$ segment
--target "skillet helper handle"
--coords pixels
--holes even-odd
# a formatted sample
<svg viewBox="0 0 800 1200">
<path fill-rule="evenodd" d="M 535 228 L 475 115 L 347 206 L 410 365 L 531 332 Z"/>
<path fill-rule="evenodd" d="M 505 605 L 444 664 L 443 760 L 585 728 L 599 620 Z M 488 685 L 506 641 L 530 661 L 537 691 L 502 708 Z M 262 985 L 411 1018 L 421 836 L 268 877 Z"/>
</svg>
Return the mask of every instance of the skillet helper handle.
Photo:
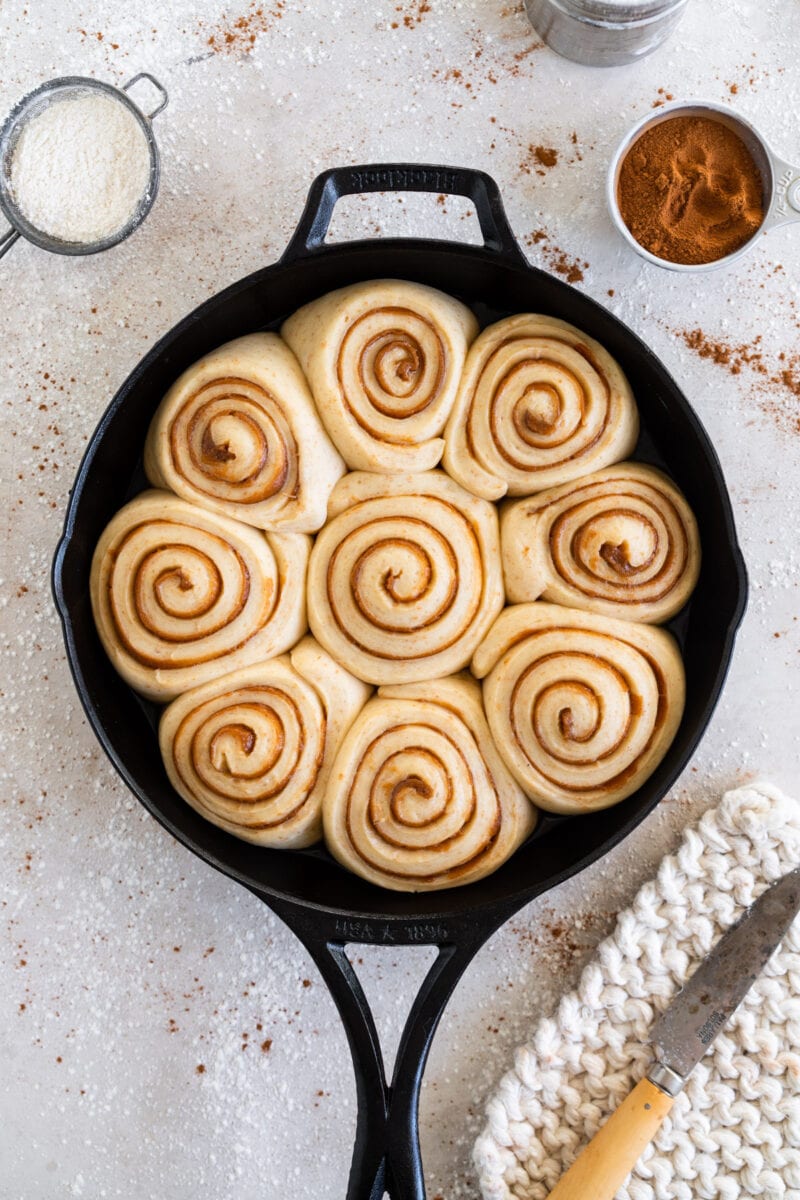
<svg viewBox="0 0 800 1200">
<path fill-rule="evenodd" d="M 270 897 L 269 904 L 306 946 L 328 987 L 343 1022 L 351 1053 L 358 1101 L 356 1130 L 346 1200 L 382 1200 L 387 1193 L 391 1200 L 425 1200 L 426 1195 L 420 1149 L 418 1117 L 419 1093 L 425 1064 L 438 1023 L 457 982 L 483 942 L 503 918 L 476 933 L 472 923 L 454 928 L 407 924 L 399 927 L 380 921 L 338 921 L 327 915 L 278 904 Z M 344 949 L 347 943 L 399 944 L 436 944 L 439 952 L 423 981 L 407 1019 L 398 1048 L 391 1081 L 387 1081 L 379 1037 L 366 996 Z"/>
<path fill-rule="evenodd" d="M 548 1200 L 613 1200 L 648 1144 L 652 1139 L 672 1107 L 673 1098 L 645 1077 L 636 1086 L 610 1117 L 549 1194 Z"/>
<path fill-rule="evenodd" d="M 487 173 L 474 169 L 418 164 L 398 163 L 334 168 L 321 173 L 312 183 L 302 216 L 281 260 L 285 263 L 320 251 L 323 247 L 336 204 L 342 196 L 378 192 L 423 192 L 467 197 L 474 205 L 486 248 L 516 263 L 525 262 L 507 218 L 497 184 Z"/>
</svg>

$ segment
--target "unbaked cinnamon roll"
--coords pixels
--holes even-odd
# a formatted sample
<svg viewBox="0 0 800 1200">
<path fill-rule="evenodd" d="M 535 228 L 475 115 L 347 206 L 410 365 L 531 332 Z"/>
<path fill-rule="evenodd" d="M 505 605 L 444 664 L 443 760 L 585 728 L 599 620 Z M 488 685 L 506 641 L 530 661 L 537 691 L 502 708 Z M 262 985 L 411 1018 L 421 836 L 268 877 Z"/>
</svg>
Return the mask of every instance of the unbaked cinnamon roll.
<svg viewBox="0 0 800 1200">
<path fill-rule="evenodd" d="M 354 675 L 373 684 L 409 682 L 452 674 L 464 667 L 504 603 L 497 517 L 494 507 L 470 495 L 438 470 L 419 474 L 384 476 L 358 472 L 347 475 L 335 488 L 329 504 L 329 522 L 317 537 L 311 555 L 308 584 L 309 622 L 316 639 Z"/>
<path fill-rule="evenodd" d="M 608 807 L 634 793 L 660 764 L 676 733 L 683 713 L 685 689 L 683 665 L 676 642 L 668 632 L 648 625 L 624 622 L 539 601 L 510 607 L 503 612 L 473 658 L 472 671 L 483 680 L 484 708 L 498 748 L 509 769 L 531 799 L 541 808 L 560 813 L 583 813 Z"/>
<path fill-rule="evenodd" d="M 236 668 L 282 653 L 299 639 L 306 630 L 305 581 L 310 539 L 302 534 L 269 534 L 197 507 L 163 490 L 144 492 L 118 512 L 101 535 L 93 557 L 90 582 L 92 608 L 100 639 L 115 668 L 132 687 L 151 699 L 165 702 L 190 688 Z"/>
<path fill-rule="evenodd" d="M 322 426 L 301 369 L 289 347 L 274 333 L 256 333 L 234 340 L 209 353 L 184 372 L 166 394 L 151 423 L 145 447 L 145 468 L 150 482 L 209 509 L 260 528 L 288 532 L 313 532 L 324 523 L 328 495 L 346 468 Z"/>
<path fill-rule="evenodd" d="M 370 689 L 338 666 L 309 636 L 289 654 L 243 667 L 181 695 L 163 713 L 159 729 L 160 748 L 169 778 L 178 793 L 204 818 L 239 838 L 261 845 L 279 848 L 300 848 L 318 841 L 322 835 L 322 800 L 334 757 L 344 735 L 368 697 Z"/>
<path fill-rule="evenodd" d="M 467 489 L 488 500 L 528 494 L 559 485 L 627 457 L 633 449 L 638 435 L 638 415 L 631 389 L 618 364 L 600 344 L 566 322 L 534 313 L 509 317 L 485 329 L 470 348 L 457 397 L 446 429 L 443 465 L 450 475 Z"/>
<path fill-rule="evenodd" d="M 621 619 L 654 623 L 666 621 L 682 608 L 694 589 L 700 570 L 700 543 L 695 517 L 681 492 L 662 472 L 644 464 L 622 463 L 507 506 L 501 518 L 501 542 L 506 593 L 511 603 L 543 599 Z"/>
<path fill-rule="evenodd" d="M 477 333 L 477 322 L 468 308 L 446 294 L 420 284 L 396 280 L 374 280 L 339 289 L 301 308 L 284 324 L 281 333 L 300 361 L 331 439 L 351 468 L 382 472 L 416 472 L 433 468 L 440 462 L 444 445 L 441 435 L 452 407 L 468 346 Z"/>
<path fill-rule="evenodd" d="M 375 884 L 398 891 L 427 891 L 463 885 L 483 877 L 500 867 L 534 829 L 536 812 L 503 764 L 494 745 L 482 711 L 478 686 L 468 676 L 459 676 L 426 683 L 382 687 L 360 712 L 341 744 L 330 775 L 323 806 L 325 839 L 329 849 L 345 867 Z"/>
</svg>

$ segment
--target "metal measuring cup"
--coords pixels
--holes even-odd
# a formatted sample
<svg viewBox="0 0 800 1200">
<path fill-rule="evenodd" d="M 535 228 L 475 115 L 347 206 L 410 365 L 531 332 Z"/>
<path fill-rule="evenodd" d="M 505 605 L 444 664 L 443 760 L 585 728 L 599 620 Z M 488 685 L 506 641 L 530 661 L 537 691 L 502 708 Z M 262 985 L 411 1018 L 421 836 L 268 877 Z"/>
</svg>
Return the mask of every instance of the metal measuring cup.
<svg viewBox="0 0 800 1200">
<path fill-rule="evenodd" d="M 152 74 L 140 72 L 120 87 L 88 77 L 70 76 L 47 81 L 21 98 L 8 115 L 0 131 L 0 210 L 12 227 L 0 236 L 0 258 L 21 237 L 46 250 L 63 255 L 87 255 L 108 249 L 126 239 L 142 222 L 148 214 L 156 198 L 160 176 L 160 155 L 150 122 L 168 105 L 168 92 Z M 10 183 L 11 164 L 17 141 L 28 122 L 51 104 L 83 95 L 89 91 L 100 91 L 122 104 L 133 114 L 146 137 L 150 160 L 148 184 L 136 208 L 127 222 L 113 234 L 94 242 L 73 242 L 61 240 L 40 230 L 30 223 L 17 205 Z M 161 100 L 151 112 L 144 113 L 126 93 L 140 80 L 148 80 L 159 92 Z"/>
<path fill-rule="evenodd" d="M 696 272 L 709 271 L 731 263 L 751 249 L 756 239 L 777 226 L 800 220 L 800 166 L 793 166 L 775 153 L 761 134 L 749 121 L 722 105 L 704 101 L 683 102 L 677 101 L 663 106 L 654 114 L 648 114 L 632 127 L 619 145 L 610 163 L 606 185 L 607 204 L 612 220 L 620 233 L 639 255 L 658 266 L 679 272 Z M 622 218 L 618 201 L 618 184 L 621 165 L 630 148 L 647 129 L 676 116 L 705 117 L 717 120 L 728 127 L 740 137 L 752 155 L 762 180 L 764 215 L 761 225 L 741 247 L 732 253 L 707 263 L 697 264 L 675 263 L 652 254 L 636 240 Z"/>
</svg>

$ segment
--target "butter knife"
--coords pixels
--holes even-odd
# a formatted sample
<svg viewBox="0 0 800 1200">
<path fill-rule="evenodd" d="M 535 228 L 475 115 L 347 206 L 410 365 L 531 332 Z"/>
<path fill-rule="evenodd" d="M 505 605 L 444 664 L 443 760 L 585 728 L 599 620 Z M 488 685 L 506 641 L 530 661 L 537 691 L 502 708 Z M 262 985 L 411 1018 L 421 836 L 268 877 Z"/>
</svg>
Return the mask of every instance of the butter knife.
<svg viewBox="0 0 800 1200">
<path fill-rule="evenodd" d="M 800 866 L 771 885 L 723 936 L 656 1022 L 651 1039 L 655 1062 L 647 1074 L 624 1100 L 551 1191 L 548 1200 L 613 1200 L 672 1106 L 690 1074 L 744 998 L 789 929 L 800 907 Z"/>
</svg>

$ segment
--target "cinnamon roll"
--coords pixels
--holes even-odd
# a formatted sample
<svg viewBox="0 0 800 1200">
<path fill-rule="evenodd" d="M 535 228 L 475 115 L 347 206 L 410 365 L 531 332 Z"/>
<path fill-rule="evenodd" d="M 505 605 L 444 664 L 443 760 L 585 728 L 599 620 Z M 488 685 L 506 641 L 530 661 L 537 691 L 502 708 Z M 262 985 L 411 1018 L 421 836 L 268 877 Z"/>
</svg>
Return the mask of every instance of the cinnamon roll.
<svg viewBox="0 0 800 1200">
<path fill-rule="evenodd" d="M 468 346 L 477 333 L 477 323 L 471 311 L 456 300 L 427 286 L 398 280 L 374 280 L 339 289 L 303 307 L 285 322 L 281 332 L 303 367 L 327 431 L 350 468 L 381 472 L 418 472 L 438 465 L 444 446 L 441 436 L 455 397 Z"/>
<path fill-rule="evenodd" d="M 473 658 L 472 671 L 483 680 L 484 706 L 498 749 L 515 778 L 538 807 L 561 813 L 583 813 L 611 806 L 635 792 L 658 766 L 676 735 L 683 711 L 685 690 L 683 666 L 677 644 L 669 633 L 655 627 L 621 621 L 542 602 L 511 606 L 502 613 Z"/>
<path fill-rule="evenodd" d="M 114 666 L 130 685 L 152 700 L 165 701 L 194 686 L 249 663 L 282 653 L 305 633 L 305 578 L 310 545 L 309 537 L 299 534 L 269 534 L 200 508 L 160 489 L 142 493 L 118 512 L 101 535 L 93 557 L 90 580 L 92 608 L 100 639 Z"/>
<path fill-rule="evenodd" d="M 335 754 L 345 733 L 367 699 L 370 689 L 338 666 L 309 636 L 305 638 L 289 654 L 243 667 L 183 694 L 163 712 L 159 729 L 160 746 L 167 773 L 176 790 L 202 817 L 239 838 L 264 846 L 300 849 L 322 837 L 322 799 Z"/>
<path fill-rule="evenodd" d="M 184 372 L 166 394 L 151 423 L 145 447 L 145 468 L 150 482 L 213 511 L 264 529 L 286 532 L 313 532 L 324 523 L 328 495 L 346 468 L 322 426 L 302 371 L 288 346 L 274 333 L 256 333 L 231 341 L 208 354 Z"/>
<path fill-rule="evenodd" d="M 621 463 L 507 506 L 501 518 L 501 543 L 507 599 L 515 603 L 539 598 L 621 619 L 657 623 L 667 621 L 686 603 L 696 584 L 700 567 L 700 543 L 695 517 L 679 489 L 662 472 L 640 463 Z"/>
<path fill-rule="evenodd" d="M 330 497 L 328 525 L 318 534 L 310 558 L 308 587 L 309 623 L 316 639 L 351 673 L 372 684 L 412 682 L 452 674 L 465 666 L 504 603 L 497 517 L 494 507 L 470 495 L 439 471 L 416 474 L 385 476 L 356 472 L 341 480 Z"/>
<path fill-rule="evenodd" d="M 327 847 L 345 867 L 377 885 L 399 891 L 427 891 L 463 885 L 484 877 L 501 866 L 535 828 L 536 811 L 503 765 L 494 745 L 482 711 L 478 686 L 465 675 L 421 684 L 382 687 L 358 714 L 337 753 L 322 806 Z"/>
<path fill-rule="evenodd" d="M 532 493 L 567 482 L 624 458 L 634 449 L 638 434 L 638 415 L 631 389 L 618 364 L 599 343 L 564 321 L 535 314 L 523 314 L 506 318 L 484 330 L 470 348 L 457 397 L 446 429 L 443 465 L 449 474 L 471 492 L 489 500 Z"/>
</svg>

